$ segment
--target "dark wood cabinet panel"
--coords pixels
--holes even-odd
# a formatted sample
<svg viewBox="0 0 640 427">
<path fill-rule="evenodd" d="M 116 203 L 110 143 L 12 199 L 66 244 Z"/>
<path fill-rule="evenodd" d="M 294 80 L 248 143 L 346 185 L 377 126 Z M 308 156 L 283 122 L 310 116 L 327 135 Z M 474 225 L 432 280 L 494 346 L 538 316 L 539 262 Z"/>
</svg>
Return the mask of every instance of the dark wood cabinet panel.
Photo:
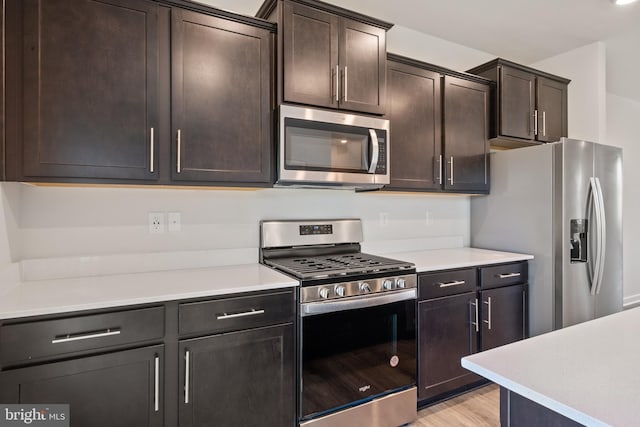
<svg viewBox="0 0 640 427">
<path fill-rule="evenodd" d="M 280 24 L 279 43 L 282 54 L 279 64 L 279 101 L 383 115 L 385 110 L 386 94 L 386 32 L 392 25 L 326 3 L 309 0 L 294 1 L 266 0 L 258 13 L 259 17 L 276 20 Z"/>
<path fill-rule="evenodd" d="M 388 61 L 388 90 L 386 118 L 390 120 L 391 140 L 391 149 L 393 153 L 390 159 L 390 184 L 385 188 L 398 189 L 414 189 L 437 190 L 441 188 L 441 175 L 440 171 L 442 139 L 441 130 L 441 77 L 439 73 L 400 63 Z"/>
<path fill-rule="evenodd" d="M 481 351 L 486 350 L 520 340 L 526 338 L 526 285 L 514 285 L 493 289 L 480 291 L 481 319 Z"/>
<path fill-rule="evenodd" d="M 293 354 L 293 324 L 286 324 L 263 328 L 181 341 L 180 346 L 181 361 L 180 370 L 180 383 L 185 385 L 185 394 L 181 394 L 179 413 L 181 426 L 239 426 L 272 427 L 294 426 L 296 422 Z"/>
<path fill-rule="evenodd" d="M 460 364 L 460 358 L 476 352 L 477 346 L 477 335 L 473 321 L 474 317 L 475 291 L 462 294 L 423 301 L 418 304 L 419 328 L 419 389 L 418 396 L 419 400 L 428 399 L 459 388 L 463 386 L 481 380 L 478 376 L 463 368 Z"/>
<path fill-rule="evenodd" d="M 339 106 L 344 109 L 376 114 L 381 114 L 385 112 L 386 84 L 386 30 L 352 20 L 341 18 L 340 23 L 340 34 L 339 63 L 342 68 L 342 98 Z"/>
<path fill-rule="evenodd" d="M 557 141 L 562 137 L 568 137 L 567 93 L 570 80 L 502 59 L 498 58 L 467 71 L 470 73 L 482 76 L 496 82 L 496 89 L 492 95 L 493 104 L 491 124 L 491 144 L 499 147 L 512 148 L 522 147 L 540 143 Z"/>
<path fill-rule="evenodd" d="M 271 34 L 266 30 L 215 17 L 174 8 L 172 12 L 172 134 L 175 139 L 172 145 L 173 158 L 172 179 L 184 181 L 267 183 L 271 181 L 271 169 L 272 149 L 271 145 L 270 70 L 270 52 Z"/>
<path fill-rule="evenodd" d="M 7 79 L 17 85 L 8 85 L 9 109 L 20 110 L 20 102 L 24 103 L 22 111 L 12 111 L 17 122 L 7 135 L 9 155 L 18 166 L 19 173 L 30 180 L 39 177 L 119 178 L 137 180 L 157 180 L 157 149 L 158 107 L 157 103 L 158 47 L 157 5 L 143 0 L 72 0 L 61 2 L 39 0 L 9 1 L 7 20 L 20 20 L 22 26 L 13 27 L 7 32 L 8 45 L 23 44 L 22 52 L 11 51 L 12 57 L 8 58 Z"/>
<path fill-rule="evenodd" d="M 545 142 L 553 142 L 568 135 L 567 122 L 568 122 L 567 113 L 567 85 L 553 80 L 542 77 L 537 78 L 536 94 L 538 110 L 538 131 L 537 140 Z"/>
<path fill-rule="evenodd" d="M 452 191 L 489 192 L 489 143 L 488 139 L 489 131 L 489 101 L 490 91 L 488 85 L 473 82 L 450 76 L 444 76 L 444 143 L 443 148 L 444 166 L 444 189 Z"/>
<path fill-rule="evenodd" d="M 500 111 L 499 115 L 501 134 L 505 136 L 528 139 L 534 139 L 535 86 L 536 80 L 535 75 L 520 70 L 502 66 L 499 70 L 500 76 Z"/>
<path fill-rule="evenodd" d="M 78 427 L 144 426 L 164 426 L 163 396 L 161 392 L 163 381 L 164 345 L 137 349 L 47 364 L 14 370 L 0 372 L 0 400 L 4 403 L 30 403 L 34 404 L 61 403 L 69 404 L 71 426 Z"/>
<path fill-rule="evenodd" d="M 339 32 L 338 19 L 336 15 L 297 3 L 285 1 L 283 5 L 284 9 L 282 32 L 284 47 L 283 51 L 284 97 L 286 101 L 334 108 L 338 106 L 339 81 L 338 54 L 338 36 Z"/>
</svg>

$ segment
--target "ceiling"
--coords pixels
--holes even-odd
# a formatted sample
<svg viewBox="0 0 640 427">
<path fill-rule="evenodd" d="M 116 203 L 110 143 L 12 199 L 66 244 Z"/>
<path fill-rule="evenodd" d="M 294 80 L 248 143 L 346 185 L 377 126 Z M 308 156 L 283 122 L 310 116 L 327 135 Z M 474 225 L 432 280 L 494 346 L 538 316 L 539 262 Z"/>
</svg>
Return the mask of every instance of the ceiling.
<svg viewBox="0 0 640 427">
<path fill-rule="evenodd" d="M 401 0 L 325 0 L 328 2 L 408 28 L 524 64 L 530 64 L 597 41 L 605 41 L 607 45 L 607 90 L 640 101 L 640 83 L 635 74 L 640 67 L 640 56 L 637 52 L 640 45 L 640 3 L 623 6 L 616 6 L 607 0 Z M 253 16 L 263 2 L 260 0 L 198 0 L 217 7 Z"/>
</svg>

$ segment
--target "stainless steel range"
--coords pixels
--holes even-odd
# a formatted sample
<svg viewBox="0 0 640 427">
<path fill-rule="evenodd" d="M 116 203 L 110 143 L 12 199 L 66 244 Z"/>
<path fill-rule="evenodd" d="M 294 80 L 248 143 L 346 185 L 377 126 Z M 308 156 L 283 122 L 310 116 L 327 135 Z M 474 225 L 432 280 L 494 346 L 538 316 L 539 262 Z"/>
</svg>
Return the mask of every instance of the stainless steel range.
<svg viewBox="0 0 640 427">
<path fill-rule="evenodd" d="M 363 239 L 361 220 L 355 219 L 261 221 L 260 262 L 300 280 L 299 341 L 299 385 L 298 416 L 300 425 L 307 427 L 343 426 L 394 427 L 411 422 L 416 418 L 416 277 L 414 264 L 388 258 L 362 253 L 360 245 Z"/>
</svg>

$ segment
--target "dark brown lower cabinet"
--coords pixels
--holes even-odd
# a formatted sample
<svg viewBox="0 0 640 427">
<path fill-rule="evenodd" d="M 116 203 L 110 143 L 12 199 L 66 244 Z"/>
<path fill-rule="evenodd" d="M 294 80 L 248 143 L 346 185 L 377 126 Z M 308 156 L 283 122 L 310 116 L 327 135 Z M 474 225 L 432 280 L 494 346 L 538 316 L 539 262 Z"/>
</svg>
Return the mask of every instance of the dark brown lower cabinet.
<svg viewBox="0 0 640 427">
<path fill-rule="evenodd" d="M 418 399 L 422 400 L 431 398 L 479 380 L 480 377 L 463 368 L 458 361 L 463 357 L 475 353 L 477 346 L 477 335 L 472 320 L 471 305 L 475 303 L 476 292 L 468 292 L 467 293 L 424 301 L 418 304 L 419 328 L 419 381 L 420 385 Z"/>
<path fill-rule="evenodd" d="M 295 414 L 293 389 L 293 324 L 286 324 L 180 341 L 180 384 L 185 385 L 179 410 L 179 426 L 211 426 L 278 427 L 295 425 Z"/>
<path fill-rule="evenodd" d="M 0 402 L 20 404 L 70 404 L 70 424 L 74 427 L 111 427 L 116 426 L 129 427 L 164 426 L 163 379 L 164 345 L 156 345 L 148 347 L 93 356 L 4 371 L 0 373 Z"/>
<path fill-rule="evenodd" d="M 418 319 L 419 324 L 418 335 L 418 404 L 426 404 L 443 399 L 487 381 L 481 377 L 463 368 L 459 359 L 465 356 L 527 338 L 527 283 L 528 271 L 526 261 L 482 267 L 424 273 L 419 274 Z"/>
</svg>

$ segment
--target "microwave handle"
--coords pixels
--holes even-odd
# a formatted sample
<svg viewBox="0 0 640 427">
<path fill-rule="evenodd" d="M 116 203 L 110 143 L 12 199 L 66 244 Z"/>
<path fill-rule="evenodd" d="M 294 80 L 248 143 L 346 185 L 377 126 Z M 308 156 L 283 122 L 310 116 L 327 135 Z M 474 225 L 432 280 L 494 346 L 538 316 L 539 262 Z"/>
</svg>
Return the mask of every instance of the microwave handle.
<svg viewBox="0 0 640 427">
<path fill-rule="evenodd" d="M 379 146 L 377 134 L 375 129 L 369 129 L 369 133 L 372 143 L 373 153 L 372 151 L 371 162 L 367 173 L 375 173 L 378 164 L 379 156 Z"/>
</svg>

